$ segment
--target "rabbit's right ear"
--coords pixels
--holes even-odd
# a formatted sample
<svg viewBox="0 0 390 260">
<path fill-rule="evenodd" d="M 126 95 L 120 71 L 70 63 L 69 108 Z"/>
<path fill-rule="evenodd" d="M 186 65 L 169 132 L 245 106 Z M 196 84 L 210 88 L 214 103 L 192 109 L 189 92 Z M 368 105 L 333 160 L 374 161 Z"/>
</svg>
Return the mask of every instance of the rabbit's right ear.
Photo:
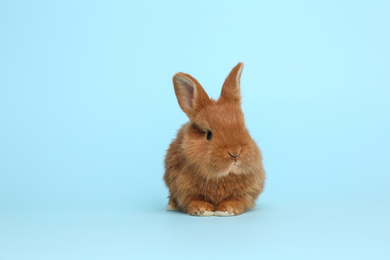
<svg viewBox="0 0 390 260">
<path fill-rule="evenodd" d="M 175 92 L 179 105 L 189 118 L 191 120 L 196 112 L 208 104 L 210 100 L 207 94 L 204 90 L 202 86 L 198 82 L 198 81 L 191 76 L 187 74 L 181 73 L 176 73 L 173 78 L 173 83 Z"/>
</svg>

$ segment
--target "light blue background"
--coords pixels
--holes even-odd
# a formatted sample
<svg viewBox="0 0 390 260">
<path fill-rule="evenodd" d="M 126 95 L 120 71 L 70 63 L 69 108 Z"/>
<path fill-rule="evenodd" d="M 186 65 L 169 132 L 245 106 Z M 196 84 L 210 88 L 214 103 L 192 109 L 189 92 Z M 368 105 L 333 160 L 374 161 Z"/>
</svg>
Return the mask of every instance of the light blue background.
<svg viewBox="0 0 390 260">
<path fill-rule="evenodd" d="M 219 259 L 390 259 L 390 116 L 390 5 L 389 1 L 206 1 L 183 2 L 176 1 L 0 1 L 0 259 Z M 178 71 L 189 73 L 198 79 L 212 97 L 217 98 L 224 79 L 232 67 L 242 60 L 245 64 L 242 80 L 243 108 L 251 134 L 263 151 L 267 177 L 266 189 L 255 209 L 241 216 L 229 218 L 199 218 L 165 211 L 167 189 L 163 182 L 163 156 L 178 127 L 187 120 L 176 101 L 170 77 Z"/>
</svg>

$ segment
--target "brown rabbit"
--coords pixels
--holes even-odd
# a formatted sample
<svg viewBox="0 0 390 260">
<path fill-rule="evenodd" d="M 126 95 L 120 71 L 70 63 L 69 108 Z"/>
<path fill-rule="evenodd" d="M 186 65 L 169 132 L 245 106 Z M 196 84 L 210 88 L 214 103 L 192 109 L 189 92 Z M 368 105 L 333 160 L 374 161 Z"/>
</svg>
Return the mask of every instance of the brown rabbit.
<svg viewBox="0 0 390 260">
<path fill-rule="evenodd" d="M 244 116 L 241 108 L 240 79 L 243 68 L 243 63 L 239 63 L 232 70 L 224 82 L 220 97 L 217 101 L 210 99 L 198 81 L 188 74 L 180 73 L 174 74 L 173 83 L 178 102 L 181 108 L 186 114 L 190 121 L 182 126 L 178 132 L 177 137 L 170 145 L 165 158 L 165 172 L 164 179 L 170 192 L 167 210 L 181 210 L 191 215 L 204 216 L 227 216 L 238 215 L 255 206 L 255 200 L 263 190 L 265 178 L 265 172 L 262 165 L 262 158 L 259 148 L 251 137 L 245 125 Z"/>
</svg>

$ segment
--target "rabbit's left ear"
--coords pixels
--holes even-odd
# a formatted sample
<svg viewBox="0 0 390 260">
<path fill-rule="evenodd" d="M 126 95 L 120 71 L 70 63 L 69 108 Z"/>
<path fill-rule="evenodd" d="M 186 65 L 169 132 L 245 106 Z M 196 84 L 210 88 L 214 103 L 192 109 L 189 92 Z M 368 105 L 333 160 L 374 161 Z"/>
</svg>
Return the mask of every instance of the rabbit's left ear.
<svg viewBox="0 0 390 260">
<path fill-rule="evenodd" d="M 189 118 L 191 121 L 196 113 L 210 103 L 210 100 L 207 94 L 197 80 L 188 74 L 182 73 L 176 73 L 173 78 L 173 83 L 175 91 L 179 105 Z"/>
<path fill-rule="evenodd" d="M 228 102 L 232 102 L 240 104 L 241 100 L 240 87 L 240 80 L 242 72 L 244 65 L 243 63 L 238 63 L 232 70 L 225 80 L 224 84 L 223 85 L 219 101 Z"/>
</svg>

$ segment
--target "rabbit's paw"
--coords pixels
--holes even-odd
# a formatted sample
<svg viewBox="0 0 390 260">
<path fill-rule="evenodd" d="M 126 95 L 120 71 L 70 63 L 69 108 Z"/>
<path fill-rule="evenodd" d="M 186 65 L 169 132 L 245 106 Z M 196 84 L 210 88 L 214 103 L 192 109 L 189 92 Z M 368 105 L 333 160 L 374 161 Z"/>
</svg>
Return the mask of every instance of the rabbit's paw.
<svg viewBox="0 0 390 260">
<path fill-rule="evenodd" d="M 214 206 L 211 204 L 206 202 L 200 201 L 191 201 L 188 206 L 187 209 L 187 213 L 194 216 L 213 216 L 214 214 Z"/>
<path fill-rule="evenodd" d="M 244 206 L 242 202 L 238 200 L 228 200 L 220 203 L 216 208 L 215 215 L 218 216 L 231 216 L 238 215 L 244 212 Z"/>
<path fill-rule="evenodd" d="M 168 204 L 166 208 L 168 211 L 177 211 L 179 210 L 177 204 L 175 200 L 170 199 Z"/>
<path fill-rule="evenodd" d="M 214 215 L 216 216 L 225 217 L 233 216 L 236 215 L 232 212 L 226 211 L 221 211 L 217 210 Z"/>
<path fill-rule="evenodd" d="M 178 208 L 173 206 L 170 204 L 169 203 L 166 207 L 166 210 L 171 211 L 178 211 Z"/>
</svg>

